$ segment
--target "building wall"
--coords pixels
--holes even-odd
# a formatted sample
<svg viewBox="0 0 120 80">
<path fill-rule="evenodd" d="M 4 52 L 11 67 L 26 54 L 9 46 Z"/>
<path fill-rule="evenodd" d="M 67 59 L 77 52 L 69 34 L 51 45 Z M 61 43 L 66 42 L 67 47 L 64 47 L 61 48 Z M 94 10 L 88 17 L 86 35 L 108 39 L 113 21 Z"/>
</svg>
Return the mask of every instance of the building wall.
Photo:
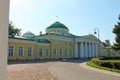
<svg viewBox="0 0 120 80">
<path fill-rule="evenodd" d="M 8 46 L 8 47 L 11 46 L 15 47 L 14 48 L 14 55 L 12 56 L 8 56 L 8 60 L 28 60 L 26 59 L 31 60 L 35 59 L 35 43 L 31 41 L 29 44 L 27 41 L 22 41 L 12 40 L 10 41 L 9 39 Z M 23 47 L 23 56 L 19 56 L 19 47 Z M 28 56 L 28 47 L 32 47 L 32 56 Z M 9 50 L 8 49 L 8 51 L 9 51 Z"/>
<path fill-rule="evenodd" d="M 70 38 L 66 38 L 65 40 L 65 38 L 56 36 L 54 34 L 54 38 L 52 35 L 52 38 L 50 40 L 50 44 L 46 43 L 37 43 L 33 41 L 19 40 L 20 39 L 15 40 L 17 39 L 9 39 L 8 46 L 9 48 L 9 46 L 13 46 L 14 48 L 14 55 L 12 56 L 8 56 L 8 60 L 27 60 L 42 59 L 53 59 L 68 58 L 74 58 L 74 44 L 72 39 Z M 24 50 L 24 54 L 23 56 L 19 56 L 19 47 L 22 46 Z M 28 47 L 32 47 L 32 56 L 28 56 Z M 42 48 L 42 55 L 39 53 L 41 53 L 40 51 Z M 46 53 L 46 49 L 48 49 L 48 54 Z M 56 56 L 55 53 L 55 48 L 56 50 Z M 58 39 L 60 38 L 60 40 Z M 64 39 L 61 39 L 62 38 Z"/>
<path fill-rule="evenodd" d="M 59 59 L 59 58 L 73 58 L 75 56 L 73 55 L 74 48 L 73 48 L 74 47 L 73 45 L 74 45 L 73 42 L 62 41 L 62 40 L 51 40 L 51 57 L 52 59 Z M 57 50 L 57 53 L 56 53 L 57 55 L 54 55 L 55 54 L 55 48 Z M 62 55 L 60 55 L 60 51 L 62 50 Z M 70 53 L 70 50 L 71 50 L 71 53 Z M 67 50 L 67 51 L 66 50 Z M 70 55 L 71 54 L 71 55 Z"/>
<path fill-rule="evenodd" d="M 17 39 L 9 39 L 8 45 L 14 47 L 14 56 L 8 56 L 8 60 L 28 60 L 49 59 L 53 59 L 70 58 L 87 58 L 98 57 L 99 55 L 99 51 L 98 42 L 95 38 L 95 41 L 94 38 L 89 40 L 90 39 L 85 38 L 81 38 L 75 39 L 71 37 L 68 37 L 59 35 L 51 34 L 53 35 L 49 35 L 49 38 L 50 43 L 45 43 L 32 41 Z M 23 46 L 24 48 L 24 54 L 23 56 L 19 56 L 19 46 Z M 28 56 L 28 47 L 32 47 L 32 51 L 33 55 L 32 56 Z M 104 53 L 104 51 L 102 47 L 100 49 L 101 54 L 102 53 Z M 48 38 L 48 37 L 45 36 L 44 39 Z M 83 49 L 82 47 L 83 45 Z"/>
<path fill-rule="evenodd" d="M 36 50 L 36 55 L 35 59 L 50 59 L 50 49 L 50 45 L 46 44 L 37 44 L 35 48 Z M 46 55 L 46 49 L 48 49 L 49 51 L 49 55 Z M 42 55 L 40 55 L 40 49 L 42 49 Z"/>
</svg>

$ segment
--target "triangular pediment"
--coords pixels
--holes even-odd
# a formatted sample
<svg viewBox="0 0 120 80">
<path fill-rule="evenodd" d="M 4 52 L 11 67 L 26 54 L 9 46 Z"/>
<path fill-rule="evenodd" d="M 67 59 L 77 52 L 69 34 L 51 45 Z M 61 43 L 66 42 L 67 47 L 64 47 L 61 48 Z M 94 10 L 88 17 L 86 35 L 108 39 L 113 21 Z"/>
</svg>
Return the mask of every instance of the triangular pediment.
<svg viewBox="0 0 120 80">
<path fill-rule="evenodd" d="M 99 39 L 95 36 L 90 34 L 90 35 L 83 36 L 85 37 L 83 38 L 89 39 L 91 41 L 99 41 Z"/>
</svg>

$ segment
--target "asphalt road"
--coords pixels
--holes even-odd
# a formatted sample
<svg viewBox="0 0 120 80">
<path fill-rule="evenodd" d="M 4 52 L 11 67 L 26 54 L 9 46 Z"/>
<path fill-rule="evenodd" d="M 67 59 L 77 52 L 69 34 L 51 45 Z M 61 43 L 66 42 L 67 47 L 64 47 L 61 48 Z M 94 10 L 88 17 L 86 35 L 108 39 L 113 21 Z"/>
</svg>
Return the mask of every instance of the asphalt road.
<svg viewBox="0 0 120 80">
<path fill-rule="evenodd" d="M 54 74 L 55 75 L 60 79 L 58 80 L 120 80 L 120 77 L 116 77 L 114 76 L 108 75 L 101 73 L 93 71 L 86 69 L 83 68 L 78 65 L 84 61 L 79 61 L 81 60 L 78 61 L 69 61 L 61 62 L 63 61 L 54 62 L 54 64 L 49 68 Z"/>
</svg>

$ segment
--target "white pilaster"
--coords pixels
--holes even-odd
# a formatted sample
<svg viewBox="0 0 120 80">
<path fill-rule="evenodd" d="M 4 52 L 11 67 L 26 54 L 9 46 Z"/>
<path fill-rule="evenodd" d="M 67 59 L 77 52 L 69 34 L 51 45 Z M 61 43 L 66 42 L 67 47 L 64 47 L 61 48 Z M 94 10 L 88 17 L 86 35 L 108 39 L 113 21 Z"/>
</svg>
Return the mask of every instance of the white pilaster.
<svg viewBox="0 0 120 80">
<path fill-rule="evenodd" d="M 0 0 L 0 80 L 7 80 L 7 54 L 8 52 L 7 53 L 8 43 L 8 29 L 9 15 L 9 0 Z"/>
</svg>

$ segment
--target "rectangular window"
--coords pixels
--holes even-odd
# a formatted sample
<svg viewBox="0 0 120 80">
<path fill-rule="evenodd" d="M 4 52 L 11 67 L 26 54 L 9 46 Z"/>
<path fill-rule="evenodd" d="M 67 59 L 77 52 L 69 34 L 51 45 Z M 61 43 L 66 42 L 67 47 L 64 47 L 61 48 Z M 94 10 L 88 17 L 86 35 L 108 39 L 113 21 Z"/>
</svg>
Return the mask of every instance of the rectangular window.
<svg viewBox="0 0 120 80">
<path fill-rule="evenodd" d="M 70 42 L 70 46 L 72 46 L 72 42 Z"/>
<path fill-rule="evenodd" d="M 63 52 L 61 48 L 60 51 L 60 56 L 63 56 Z"/>
<path fill-rule="evenodd" d="M 32 56 L 32 47 L 28 47 L 28 56 Z"/>
<path fill-rule="evenodd" d="M 67 47 L 67 42 L 65 44 Z"/>
<path fill-rule="evenodd" d="M 19 56 L 23 56 L 23 47 L 19 47 Z"/>
<path fill-rule="evenodd" d="M 68 52 L 69 51 L 65 50 L 65 56 L 67 57 Z"/>
<path fill-rule="evenodd" d="M 8 56 L 13 56 L 14 54 L 14 47 L 13 46 L 9 46 L 9 51 L 8 49 L 9 53 L 8 51 Z"/>
<path fill-rule="evenodd" d="M 39 56 L 43 56 L 43 49 L 41 47 L 40 50 Z"/>
<path fill-rule="evenodd" d="M 54 44 L 57 44 L 57 41 L 54 41 Z"/>
<path fill-rule="evenodd" d="M 57 51 L 58 50 L 54 49 L 54 56 L 57 56 Z"/>
<path fill-rule="evenodd" d="M 47 47 L 46 52 L 46 56 L 49 56 L 49 49 Z"/>
<path fill-rule="evenodd" d="M 67 56 L 69 56 L 69 50 L 67 50 Z"/>
<path fill-rule="evenodd" d="M 61 40 L 60 44 L 63 45 L 64 44 Z"/>
<path fill-rule="evenodd" d="M 72 56 L 72 50 L 70 50 L 70 56 Z"/>
</svg>

